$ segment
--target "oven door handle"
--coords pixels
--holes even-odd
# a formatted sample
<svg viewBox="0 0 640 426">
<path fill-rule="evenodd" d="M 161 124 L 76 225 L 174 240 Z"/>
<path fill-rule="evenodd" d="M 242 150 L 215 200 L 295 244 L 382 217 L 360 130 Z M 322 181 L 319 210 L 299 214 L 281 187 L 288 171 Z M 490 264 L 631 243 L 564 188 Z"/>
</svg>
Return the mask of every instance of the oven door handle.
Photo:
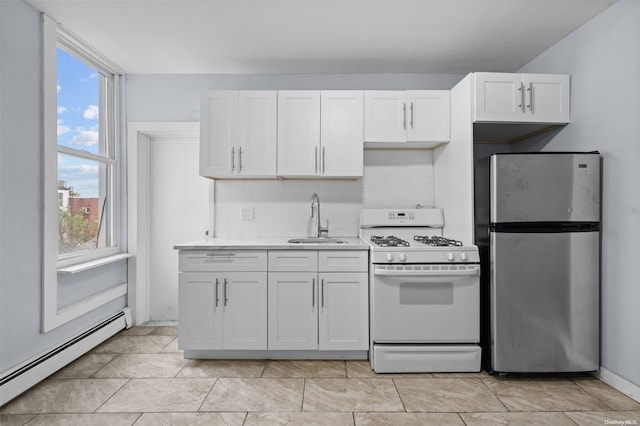
<svg viewBox="0 0 640 426">
<path fill-rule="evenodd" d="M 429 277 L 443 277 L 466 276 L 475 276 L 479 275 L 479 268 L 475 268 L 463 270 L 389 270 L 382 268 L 374 268 L 374 275 L 378 276 L 405 277 L 416 277 L 420 276 Z"/>
</svg>

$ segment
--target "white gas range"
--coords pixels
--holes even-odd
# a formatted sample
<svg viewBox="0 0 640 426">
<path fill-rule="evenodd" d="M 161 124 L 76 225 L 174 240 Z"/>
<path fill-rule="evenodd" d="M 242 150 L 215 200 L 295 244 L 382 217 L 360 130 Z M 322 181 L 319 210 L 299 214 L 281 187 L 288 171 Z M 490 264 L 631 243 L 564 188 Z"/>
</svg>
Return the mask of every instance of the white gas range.
<svg viewBox="0 0 640 426">
<path fill-rule="evenodd" d="M 477 247 L 443 237 L 444 220 L 442 209 L 366 209 L 361 211 L 360 224 L 360 238 L 370 245 L 371 345 L 370 357 L 373 370 L 380 373 L 426 372 L 461 372 L 480 371 L 480 323 L 479 255 Z"/>
</svg>

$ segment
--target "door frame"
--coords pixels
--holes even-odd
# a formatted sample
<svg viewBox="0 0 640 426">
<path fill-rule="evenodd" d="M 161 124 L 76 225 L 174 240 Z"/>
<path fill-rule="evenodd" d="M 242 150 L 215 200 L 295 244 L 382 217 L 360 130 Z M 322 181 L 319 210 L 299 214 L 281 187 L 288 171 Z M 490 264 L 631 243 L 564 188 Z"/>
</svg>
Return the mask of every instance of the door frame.
<svg viewBox="0 0 640 426">
<path fill-rule="evenodd" d="M 158 137 L 199 138 L 199 122 L 129 122 L 127 128 L 127 154 L 126 159 L 127 181 L 126 207 L 127 223 L 127 240 L 128 250 L 133 256 L 128 263 L 128 305 L 132 312 L 133 320 L 135 325 L 140 325 L 149 321 L 149 222 L 149 191 L 150 187 L 149 176 L 150 144 L 153 139 Z M 213 235 L 213 213 L 214 185 L 210 184 L 209 213 L 210 235 Z"/>
</svg>

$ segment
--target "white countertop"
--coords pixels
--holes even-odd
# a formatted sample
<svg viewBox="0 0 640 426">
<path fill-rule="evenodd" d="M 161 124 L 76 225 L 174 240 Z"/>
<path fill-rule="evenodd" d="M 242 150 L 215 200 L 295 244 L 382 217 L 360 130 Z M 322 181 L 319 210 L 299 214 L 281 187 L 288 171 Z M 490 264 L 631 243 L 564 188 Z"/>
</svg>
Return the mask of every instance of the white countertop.
<svg viewBox="0 0 640 426">
<path fill-rule="evenodd" d="M 185 250 L 284 250 L 368 250 L 370 246 L 358 238 L 354 237 L 331 237 L 346 242 L 341 244 L 339 243 L 289 243 L 288 240 L 295 238 L 307 238 L 305 237 L 270 237 L 245 239 L 211 238 L 178 244 L 174 245 L 174 249 Z"/>
</svg>

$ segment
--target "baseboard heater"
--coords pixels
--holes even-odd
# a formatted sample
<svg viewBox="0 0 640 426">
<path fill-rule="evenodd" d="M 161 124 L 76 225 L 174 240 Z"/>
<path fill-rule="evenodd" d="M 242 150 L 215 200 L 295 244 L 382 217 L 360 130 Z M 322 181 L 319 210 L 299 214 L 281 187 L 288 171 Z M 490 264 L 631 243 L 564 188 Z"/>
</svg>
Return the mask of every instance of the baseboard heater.
<svg viewBox="0 0 640 426">
<path fill-rule="evenodd" d="M 76 359 L 123 329 L 130 327 L 132 323 L 130 309 L 126 308 L 62 344 L 10 370 L 0 377 L 0 407 L 6 403 Z"/>
</svg>

